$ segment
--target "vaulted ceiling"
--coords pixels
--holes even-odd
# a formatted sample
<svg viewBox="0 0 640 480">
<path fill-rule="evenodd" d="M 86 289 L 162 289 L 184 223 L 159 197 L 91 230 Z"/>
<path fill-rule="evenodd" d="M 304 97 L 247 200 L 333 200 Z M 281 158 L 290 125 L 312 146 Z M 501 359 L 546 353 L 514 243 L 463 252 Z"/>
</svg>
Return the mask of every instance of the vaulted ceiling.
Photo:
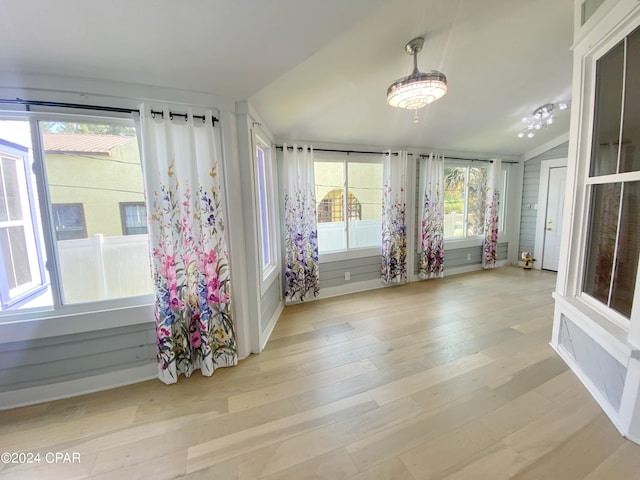
<svg viewBox="0 0 640 480">
<path fill-rule="evenodd" d="M 520 155 L 569 131 L 568 111 L 559 117 L 557 122 L 532 139 L 520 139 L 515 135 L 522 127 L 521 119 L 543 104 L 570 99 L 571 85 L 572 0 L 187 0 L 112 0 L 103 3 L 83 0 L 1 0 L 0 5 L 0 73 L 15 75 L 30 73 L 101 79 L 211 93 L 250 102 L 278 139 L 345 144 L 425 148 L 440 150 Z M 403 46 L 415 36 L 425 36 L 425 46 L 417 57 L 420 71 L 439 70 L 448 76 L 449 90 L 445 97 L 419 111 L 420 121 L 413 123 L 413 113 L 386 105 L 386 88 L 395 80 L 410 73 L 413 64 Z"/>
</svg>

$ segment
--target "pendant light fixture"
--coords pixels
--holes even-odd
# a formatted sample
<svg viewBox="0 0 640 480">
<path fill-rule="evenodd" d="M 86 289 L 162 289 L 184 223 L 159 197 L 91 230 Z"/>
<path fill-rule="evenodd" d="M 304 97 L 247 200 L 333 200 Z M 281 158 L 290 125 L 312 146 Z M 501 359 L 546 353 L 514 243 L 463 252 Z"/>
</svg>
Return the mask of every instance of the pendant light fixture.
<svg viewBox="0 0 640 480">
<path fill-rule="evenodd" d="M 414 67 L 413 71 L 410 75 L 397 80 L 391 84 L 387 90 L 387 100 L 388 104 L 394 107 L 409 109 L 415 111 L 414 122 L 418 121 L 417 110 L 442 97 L 447 92 L 447 80 L 445 75 L 439 71 L 433 70 L 428 73 L 423 73 L 418 70 L 417 63 L 417 53 L 422 50 L 424 43 L 424 37 L 417 37 L 406 44 L 405 50 L 409 55 L 413 55 Z"/>
</svg>

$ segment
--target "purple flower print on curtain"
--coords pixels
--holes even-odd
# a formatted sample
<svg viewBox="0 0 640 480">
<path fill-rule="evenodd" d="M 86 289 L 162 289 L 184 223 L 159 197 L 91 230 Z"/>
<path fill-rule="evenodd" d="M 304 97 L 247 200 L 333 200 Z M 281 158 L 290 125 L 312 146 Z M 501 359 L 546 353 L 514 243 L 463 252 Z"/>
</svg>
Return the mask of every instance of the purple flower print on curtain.
<svg viewBox="0 0 640 480">
<path fill-rule="evenodd" d="M 285 229 L 284 238 L 285 273 L 285 303 L 299 302 L 319 295 L 319 266 L 314 173 L 313 151 L 312 147 L 304 146 L 300 148 L 296 145 L 291 148 L 284 144 L 283 149 L 283 173 Z"/>
<path fill-rule="evenodd" d="M 407 263 L 406 212 L 406 185 L 407 151 L 401 151 L 395 156 L 388 151 L 384 159 L 384 175 L 382 225 L 381 278 L 382 282 L 386 284 L 407 282 Z"/>
<path fill-rule="evenodd" d="M 494 158 L 489 169 L 489 173 L 487 199 L 487 203 L 485 215 L 484 238 L 483 249 L 482 265 L 484 269 L 495 268 L 497 259 L 497 248 L 498 242 L 499 220 L 500 190 L 501 170 L 501 160 Z"/>
<path fill-rule="evenodd" d="M 420 159 L 420 189 L 422 201 L 422 211 L 419 232 L 418 254 L 419 258 L 419 269 L 418 274 L 419 278 L 424 279 L 439 277 L 444 277 L 444 199 L 443 195 L 444 177 L 444 157 L 432 154 L 425 158 Z"/>
<path fill-rule="evenodd" d="M 164 383 L 175 383 L 181 373 L 188 377 L 198 368 L 204 376 L 211 376 L 216 368 L 237 365 L 237 353 L 231 307 L 230 276 L 225 228 L 225 216 L 219 177 L 219 169 L 211 112 L 205 112 L 205 122 L 193 120 L 193 113 L 187 108 L 187 122 L 183 116 L 171 119 L 167 108 L 162 115 L 151 116 L 149 108 L 142 105 L 140 123 L 142 152 L 148 210 L 150 214 L 149 227 L 155 295 L 155 312 L 159 377 Z"/>
</svg>

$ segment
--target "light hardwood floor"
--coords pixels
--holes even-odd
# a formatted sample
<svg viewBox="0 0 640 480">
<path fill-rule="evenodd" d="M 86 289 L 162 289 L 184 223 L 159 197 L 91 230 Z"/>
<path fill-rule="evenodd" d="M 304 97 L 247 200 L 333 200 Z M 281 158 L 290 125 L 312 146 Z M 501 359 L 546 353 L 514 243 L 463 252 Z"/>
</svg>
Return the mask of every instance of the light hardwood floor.
<svg viewBox="0 0 640 480">
<path fill-rule="evenodd" d="M 0 452 L 63 452 L 80 454 L 80 464 L 0 465 L 0 479 L 151 479 L 177 478 L 204 479 L 469 479 L 631 480 L 640 478 L 640 447 L 622 438 L 573 374 L 548 345 L 552 324 L 554 274 L 507 267 L 318 301 L 286 308 L 265 351 L 242 361 L 238 367 L 219 370 L 208 380 L 198 373 L 171 386 L 152 381 L 85 396 L 0 412 Z"/>
</svg>

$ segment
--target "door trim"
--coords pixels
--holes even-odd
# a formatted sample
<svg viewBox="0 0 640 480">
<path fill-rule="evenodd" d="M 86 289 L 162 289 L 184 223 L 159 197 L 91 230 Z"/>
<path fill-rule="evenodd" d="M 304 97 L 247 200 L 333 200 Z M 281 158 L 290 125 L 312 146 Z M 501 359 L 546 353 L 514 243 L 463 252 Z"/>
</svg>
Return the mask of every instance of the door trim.
<svg viewBox="0 0 640 480">
<path fill-rule="evenodd" d="M 544 236 L 549 183 L 549 172 L 551 168 L 567 167 L 567 158 L 548 159 L 541 161 L 540 180 L 539 184 L 538 201 L 537 216 L 535 234 L 535 238 L 534 257 L 536 260 L 533 265 L 534 269 L 538 270 L 542 270 L 542 260 L 544 248 Z"/>
</svg>

